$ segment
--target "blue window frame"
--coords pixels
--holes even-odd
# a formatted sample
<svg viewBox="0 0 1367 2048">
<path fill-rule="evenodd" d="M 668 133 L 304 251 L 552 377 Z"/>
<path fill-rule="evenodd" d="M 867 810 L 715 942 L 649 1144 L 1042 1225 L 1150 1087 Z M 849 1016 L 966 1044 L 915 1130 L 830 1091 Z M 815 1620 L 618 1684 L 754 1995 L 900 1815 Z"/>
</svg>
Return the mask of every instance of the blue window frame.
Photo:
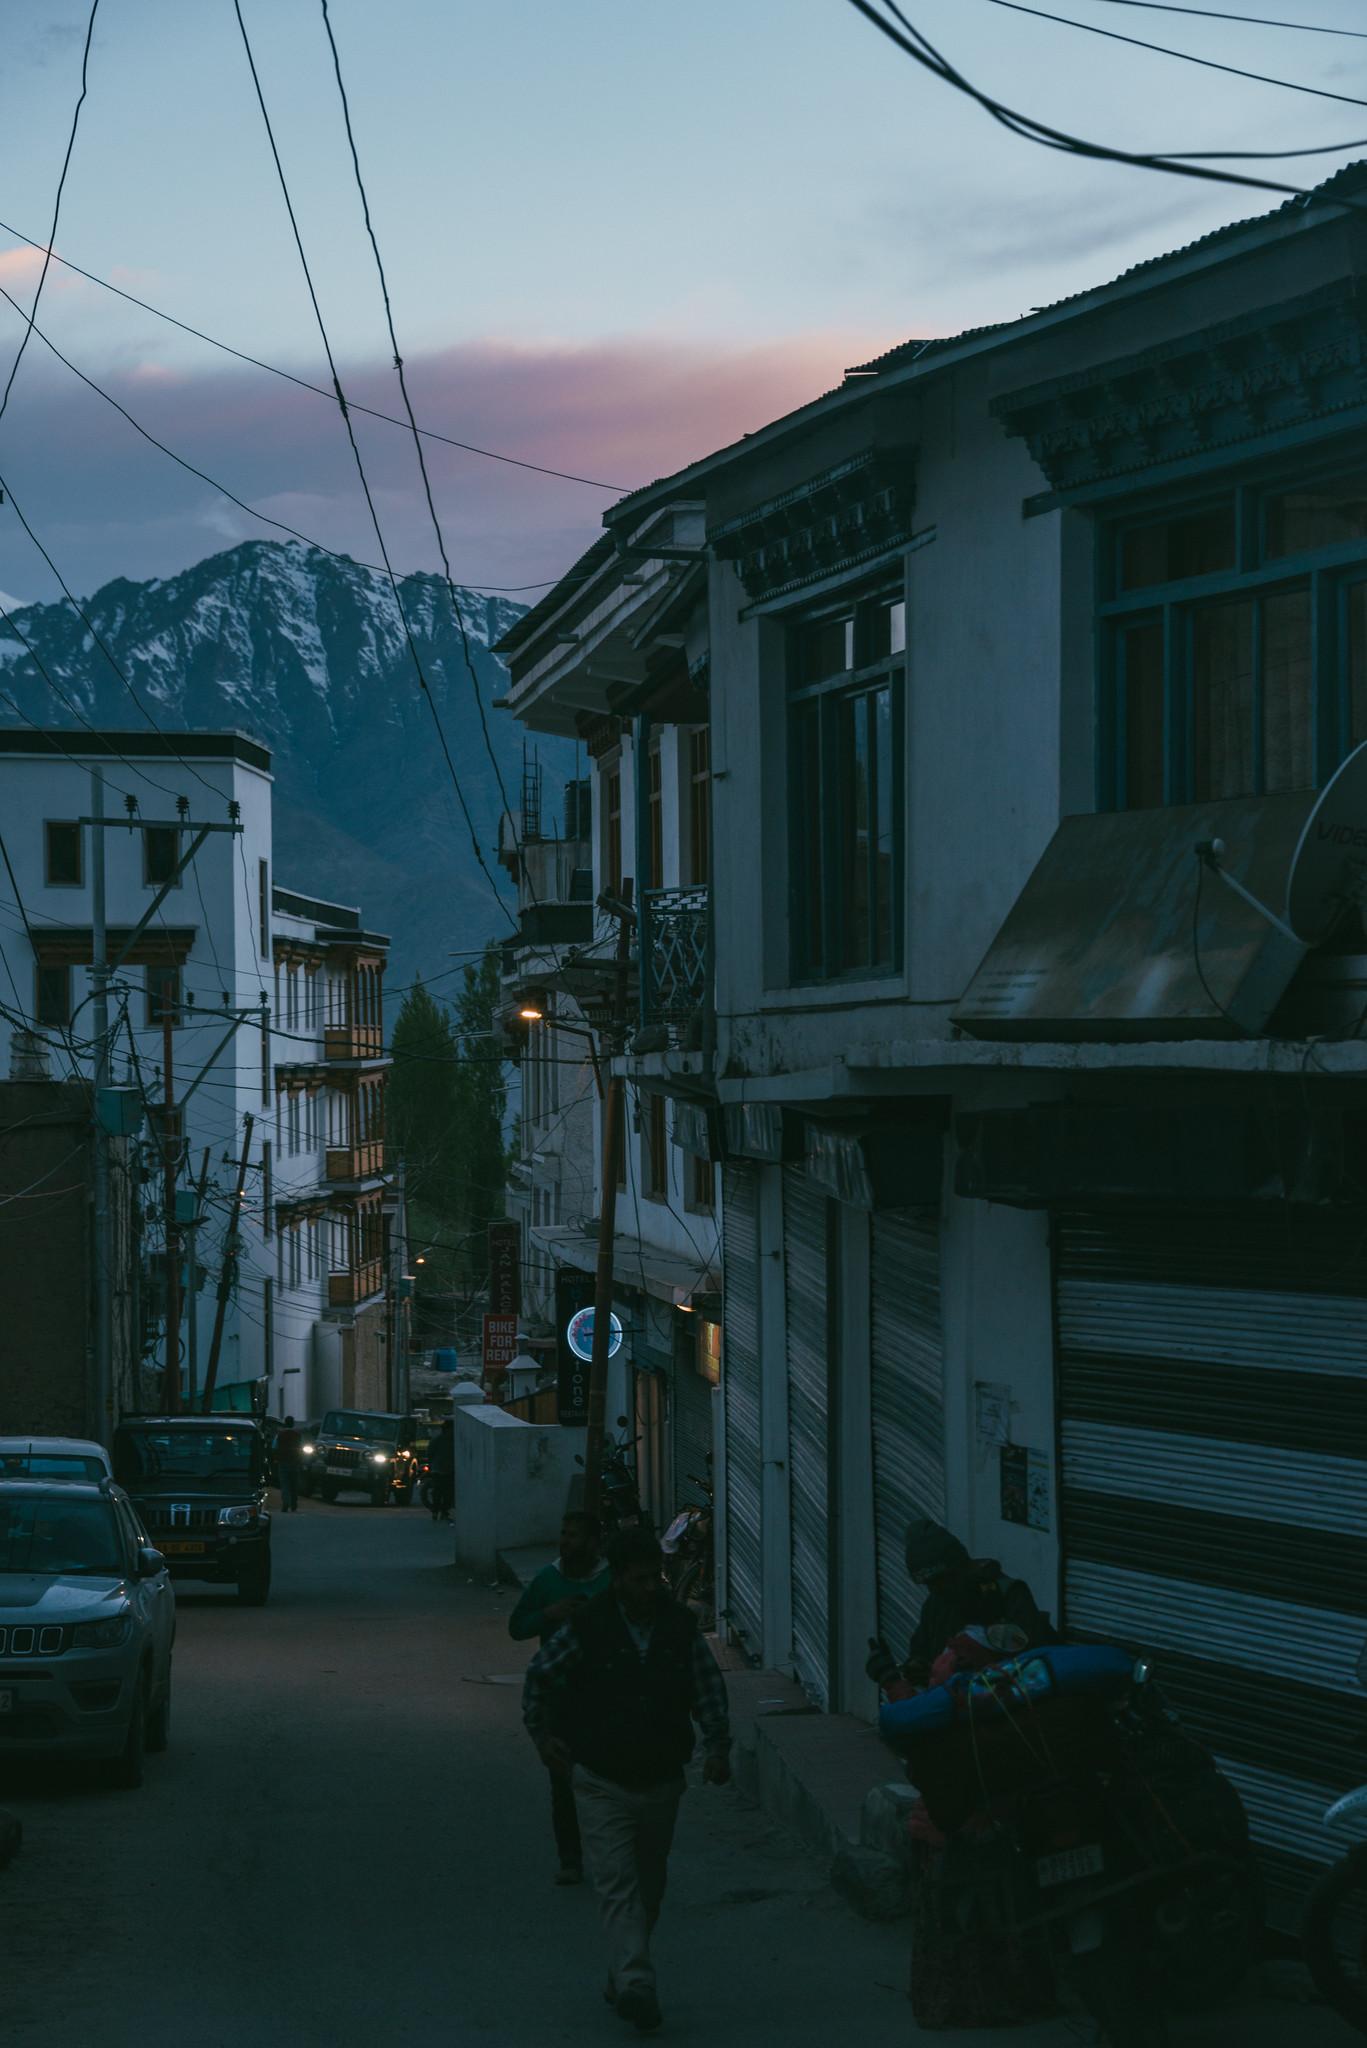
<svg viewBox="0 0 1367 2048">
<path fill-rule="evenodd" d="M 858 978 L 894 972 L 901 964 L 905 606 L 899 589 L 878 591 L 799 618 L 790 628 L 788 647 L 788 735 L 792 784 L 790 856 L 790 968 L 794 981 Z"/>
<path fill-rule="evenodd" d="M 1367 737 L 1367 448 L 1312 468 L 1227 486 L 1136 510 L 1104 528 L 1100 560 L 1099 800 L 1104 808 L 1134 808 L 1314 788 L 1323 783 L 1349 750 Z"/>
</svg>

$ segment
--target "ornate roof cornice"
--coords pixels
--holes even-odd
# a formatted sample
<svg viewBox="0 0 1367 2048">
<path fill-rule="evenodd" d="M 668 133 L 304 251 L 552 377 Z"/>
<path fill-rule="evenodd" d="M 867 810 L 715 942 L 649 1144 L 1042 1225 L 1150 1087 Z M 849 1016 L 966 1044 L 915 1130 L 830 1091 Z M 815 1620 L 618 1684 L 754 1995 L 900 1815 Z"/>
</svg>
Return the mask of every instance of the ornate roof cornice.
<svg viewBox="0 0 1367 2048">
<path fill-rule="evenodd" d="M 750 601 L 771 598 L 876 557 L 911 536 L 915 496 L 914 456 L 909 449 L 869 449 L 709 531 L 708 544 L 719 558 L 734 561 Z"/>
</svg>

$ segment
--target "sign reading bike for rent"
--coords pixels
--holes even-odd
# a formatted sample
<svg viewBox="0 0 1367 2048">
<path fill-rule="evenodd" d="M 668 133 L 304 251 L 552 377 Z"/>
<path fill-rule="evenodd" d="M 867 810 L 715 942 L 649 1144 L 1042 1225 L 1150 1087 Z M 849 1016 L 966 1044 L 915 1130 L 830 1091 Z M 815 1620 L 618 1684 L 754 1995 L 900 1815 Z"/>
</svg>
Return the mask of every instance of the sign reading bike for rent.
<svg viewBox="0 0 1367 2048">
<path fill-rule="evenodd" d="M 518 1318 L 516 1314 L 485 1314 L 483 1318 L 483 1341 L 482 1352 L 483 1376 L 489 1390 L 501 1399 L 501 1384 L 513 1359 L 517 1354 Z"/>
<path fill-rule="evenodd" d="M 518 1315 L 520 1303 L 519 1266 L 520 1235 L 518 1223 L 506 1219 L 493 1222 L 487 1227 L 490 1313 L 497 1316 Z"/>
</svg>

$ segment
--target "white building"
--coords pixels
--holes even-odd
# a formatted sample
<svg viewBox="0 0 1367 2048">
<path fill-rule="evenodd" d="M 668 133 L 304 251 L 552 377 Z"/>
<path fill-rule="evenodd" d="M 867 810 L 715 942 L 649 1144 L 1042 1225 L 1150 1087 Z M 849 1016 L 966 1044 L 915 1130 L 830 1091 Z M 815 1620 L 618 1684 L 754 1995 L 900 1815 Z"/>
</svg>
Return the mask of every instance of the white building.
<svg viewBox="0 0 1367 2048">
<path fill-rule="evenodd" d="M 183 1203 L 206 1175 L 202 1221 L 182 1232 L 181 1397 L 199 1396 L 212 1369 L 215 1405 L 307 1416 L 331 1399 L 383 1399 L 385 1387 L 382 975 L 386 941 L 364 932 L 358 912 L 277 889 L 272 870 L 270 755 L 257 741 L 242 735 L 0 730 L 0 825 L 8 867 L 0 879 L 0 1060 L 18 1018 L 35 1022 L 50 1041 L 55 1068 L 91 1074 L 95 856 L 94 774 L 102 778 L 108 959 L 118 962 L 110 992 L 111 1076 L 138 1089 L 151 1116 L 142 1133 L 144 1246 L 139 1273 L 146 1368 L 141 1384 L 115 1388 L 117 1410 L 165 1399 L 165 1203 L 158 1133 L 168 1080 L 178 1115 L 177 1179 Z M 203 825 L 219 826 L 193 855 L 140 935 L 127 942 Z M 232 1228 L 233 1194 L 245 1144 L 246 1174 L 235 1243 Z M 230 1283 L 215 1354 L 218 1282 L 227 1264 Z"/>
</svg>

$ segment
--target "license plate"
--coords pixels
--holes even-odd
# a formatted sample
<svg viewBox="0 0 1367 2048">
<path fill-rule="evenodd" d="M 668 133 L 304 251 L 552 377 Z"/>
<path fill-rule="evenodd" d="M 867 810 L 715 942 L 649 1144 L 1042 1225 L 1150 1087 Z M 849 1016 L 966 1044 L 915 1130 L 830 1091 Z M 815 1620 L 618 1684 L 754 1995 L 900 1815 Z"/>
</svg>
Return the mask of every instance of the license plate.
<svg viewBox="0 0 1367 2048">
<path fill-rule="evenodd" d="M 158 1547 L 163 1554 L 179 1556 L 192 1555 L 204 1555 L 206 1548 L 205 1542 L 200 1541 L 168 1540 L 160 1543 Z"/>
<path fill-rule="evenodd" d="M 1037 1883 L 1043 1888 L 1099 1874 L 1104 1870 L 1103 1850 L 1098 1843 L 1064 1851 L 1037 1859 L 1036 1868 Z"/>
<path fill-rule="evenodd" d="M 0 1689 L 0 1714 L 6 1714 L 13 1711 L 15 1695 L 13 1689 Z"/>
<path fill-rule="evenodd" d="M 330 1475 L 346 1477 L 351 1475 L 353 1468 L 348 1466 L 329 1464 L 326 1469 Z"/>
</svg>

